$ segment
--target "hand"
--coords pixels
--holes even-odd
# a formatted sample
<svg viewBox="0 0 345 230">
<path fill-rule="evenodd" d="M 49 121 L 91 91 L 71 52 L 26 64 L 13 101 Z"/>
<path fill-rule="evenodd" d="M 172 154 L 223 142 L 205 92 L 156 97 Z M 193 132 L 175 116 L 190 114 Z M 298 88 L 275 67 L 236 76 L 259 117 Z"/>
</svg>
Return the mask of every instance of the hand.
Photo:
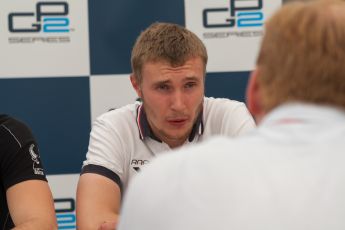
<svg viewBox="0 0 345 230">
<path fill-rule="evenodd" d="M 114 221 L 106 221 L 102 224 L 101 225 L 98 230 L 116 230 L 116 222 Z"/>
</svg>

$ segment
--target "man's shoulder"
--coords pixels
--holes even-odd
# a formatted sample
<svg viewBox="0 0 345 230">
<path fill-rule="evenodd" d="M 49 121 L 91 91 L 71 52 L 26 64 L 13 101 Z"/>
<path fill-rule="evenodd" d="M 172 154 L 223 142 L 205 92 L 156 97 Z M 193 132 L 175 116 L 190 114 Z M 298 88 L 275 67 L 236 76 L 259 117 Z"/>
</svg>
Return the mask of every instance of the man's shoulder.
<svg viewBox="0 0 345 230">
<path fill-rule="evenodd" d="M 224 98 L 205 98 L 204 102 L 203 113 L 203 120 L 205 127 L 205 134 L 208 135 L 220 134 L 230 136 L 237 136 L 246 132 L 250 130 L 255 127 L 255 123 L 249 111 L 244 103 L 237 101 Z"/>
<path fill-rule="evenodd" d="M 92 132 L 96 135 L 104 135 L 109 137 L 115 135 L 122 139 L 130 138 L 139 136 L 138 134 L 137 113 L 137 109 L 140 104 L 136 103 L 134 104 L 130 104 L 107 112 L 102 114 L 95 119 L 92 123 Z"/>
<path fill-rule="evenodd" d="M 221 98 L 205 97 L 204 100 L 204 110 L 208 111 L 209 110 L 216 110 L 214 109 L 221 110 L 234 110 L 238 108 L 246 107 L 245 104 L 245 103 L 227 98 Z"/>
<path fill-rule="evenodd" d="M 5 117 L 1 116 L 0 126 L 1 128 L 1 133 L 2 139 L 6 139 L 8 140 L 15 139 L 16 142 L 21 145 L 29 141 L 33 141 L 34 139 L 33 135 L 30 128 L 23 122 L 15 118 L 8 116 Z"/>
</svg>

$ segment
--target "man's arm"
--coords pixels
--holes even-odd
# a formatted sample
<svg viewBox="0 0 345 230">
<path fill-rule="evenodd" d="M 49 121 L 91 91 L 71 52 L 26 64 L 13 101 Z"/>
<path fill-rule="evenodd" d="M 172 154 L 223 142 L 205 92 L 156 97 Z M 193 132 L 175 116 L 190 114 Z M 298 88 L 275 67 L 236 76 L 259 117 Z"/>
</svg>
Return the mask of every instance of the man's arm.
<svg viewBox="0 0 345 230">
<path fill-rule="evenodd" d="M 78 184 L 77 191 L 77 206 L 76 210 L 77 218 L 77 228 L 84 230 L 95 230 L 99 229 L 104 222 L 113 222 L 117 223 L 118 216 L 120 208 L 121 196 L 121 192 L 119 186 L 115 182 L 108 178 L 104 176 L 93 173 L 85 173 L 80 176 Z"/>
<path fill-rule="evenodd" d="M 29 230 L 52 230 L 57 229 L 57 225 L 54 206 L 53 198 L 49 187 L 47 182 L 42 180 L 27 180 L 11 186 L 6 192 L 6 195 L 10 214 L 14 223 L 16 227 L 14 229 L 18 230 L 22 229 Z"/>
</svg>

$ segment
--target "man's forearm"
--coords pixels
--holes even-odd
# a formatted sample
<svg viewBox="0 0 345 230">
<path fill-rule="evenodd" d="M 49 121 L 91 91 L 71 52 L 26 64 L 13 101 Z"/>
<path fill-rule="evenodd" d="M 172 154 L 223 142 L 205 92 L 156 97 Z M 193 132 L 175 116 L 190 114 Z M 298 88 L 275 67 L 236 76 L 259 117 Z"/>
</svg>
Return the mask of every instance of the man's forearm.
<svg viewBox="0 0 345 230">
<path fill-rule="evenodd" d="M 56 221 L 50 221 L 39 219 L 32 219 L 28 221 L 27 221 L 16 226 L 13 230 L 39 230 L 37 229 L 44 230 L 56 230 L 58 229 Z"/>
</svg>

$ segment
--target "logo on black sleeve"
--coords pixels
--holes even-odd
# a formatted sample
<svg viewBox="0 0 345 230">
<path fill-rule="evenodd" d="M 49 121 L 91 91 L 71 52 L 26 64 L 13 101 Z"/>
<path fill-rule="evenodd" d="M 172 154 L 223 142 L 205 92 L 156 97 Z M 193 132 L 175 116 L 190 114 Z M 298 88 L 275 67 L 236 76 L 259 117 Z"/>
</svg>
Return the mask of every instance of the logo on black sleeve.
<svg viewBox="0 0 345 230">
<path fill-rule="evenodd" d="M 39 155 L 35 153 L 34 149 L 35 147 L 34 143 L 33 145 L 32 143 L 29 148 L 29 152 L 32 160 L 33 162 L 33 170 L 34 174 L 39 175 L 44 175 L 43 168 L 42 170 L 39 158 Z"/>
</svg>

